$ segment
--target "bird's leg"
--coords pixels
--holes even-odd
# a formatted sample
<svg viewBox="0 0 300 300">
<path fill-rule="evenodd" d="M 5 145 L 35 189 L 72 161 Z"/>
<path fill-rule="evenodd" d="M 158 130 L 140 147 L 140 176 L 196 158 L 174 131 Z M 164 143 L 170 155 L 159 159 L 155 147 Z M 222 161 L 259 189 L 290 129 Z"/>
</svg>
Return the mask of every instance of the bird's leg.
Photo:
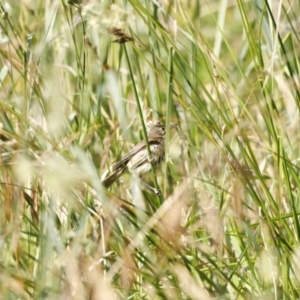
<svg viewBox="0 0 300 300">
<path fill-rule="evenodd" d="M 157 189 L 151 186 L 144 181 L 142 180 L 140 180 L 143 185 L 147 188 L 151 190 L 154 194 L 158 196 L 162 194 L 161 193 L 160 189 Z M 148 161 L 151 165 L 154 160 L 154 157 L 152 155 L 152 154 L 148 156 Z"/>
<path fill-rule="evenodd" d="M 140 181 L 143 185 L 149 189 L 155 194 L 158 196 L 162 194 L 161 193 L 160 189 L 157 189 L 151 186 L 144 181 L 142 180 L 140 180 Z"/>
<path fill-rule="evenodd" d="M 157 189 L 151 186 L 144 181 L 143 181 L 139 175 L 134 172 L 131 172 L 132 175 L 136 185 L 138 182 L 138 186 L 140 184 L 142 184 L 147 188 L 152 191 L 152 192 L 158 196 L 162 194 L 161 193 L 160 189 Z"/>
</svg>

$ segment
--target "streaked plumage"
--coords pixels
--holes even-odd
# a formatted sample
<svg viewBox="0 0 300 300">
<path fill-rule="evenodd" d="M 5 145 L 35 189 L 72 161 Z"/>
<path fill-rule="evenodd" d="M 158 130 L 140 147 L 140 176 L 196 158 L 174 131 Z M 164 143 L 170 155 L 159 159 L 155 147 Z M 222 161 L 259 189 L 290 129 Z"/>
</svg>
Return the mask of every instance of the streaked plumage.
<svg viewBox="0 0 300 300">
<path fill-rule="evenodd" d="M 109 187 L 111 185 L 121 176 L 128 170 L 140 176 L 150 171 L 151 167 L 150 163 L 156 166 L 160 164 L 164 160 L 165 146 L 165 136 L 166 132 L 164 126 L 160 124 L 154 124 L 150 129 L 147 136 L 150 149 L 151 153 L 151 158 L 149 159 L 145 140 L 140 142 L 130 151 L 117 163 L 113 165 L 109 172 L 107 172 L 101 177 L 102 183 L 105 187 Z M 170 128 L 177 126 L 175 125 L 171 125 Z"/>
</svg>

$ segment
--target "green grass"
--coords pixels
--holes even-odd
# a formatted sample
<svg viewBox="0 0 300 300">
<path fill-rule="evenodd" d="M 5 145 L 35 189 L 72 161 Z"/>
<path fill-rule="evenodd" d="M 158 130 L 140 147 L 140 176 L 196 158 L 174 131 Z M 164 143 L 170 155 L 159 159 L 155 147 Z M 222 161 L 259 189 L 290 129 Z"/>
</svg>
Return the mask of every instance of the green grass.
<svg viewBox="0 0 300 300">
<path fill-rule="evenodd" d="M 300 244 L 299 161 L 300 129 L 299 54 L 300 44 L 298 24 L 299 3 L 286 1 L 147 1 L 83 1 L 82 5 L 60 1 L 20 1 L 0 2 L 0 84 L 1 209 L 0 226 L 0 299 L 266 299 L 300 299 Z M 178 123 L 177 129 L 167 133 L 166 162 L 159 170 L 154 170 L 145 179 L 153 186 L 158 185 L 163 194 L 159 197 L 146 190 L 131 190 L 132 180 L 129 174 L 124 176 L 107 191 L 101 185 L 101 174 L 145 136 L 147 121 L 145 113 L 150 108 L 153 116 L 167 125 Z M 112 33 L 120 28 L 131 39 L 125 43 Z"/>
</svg>

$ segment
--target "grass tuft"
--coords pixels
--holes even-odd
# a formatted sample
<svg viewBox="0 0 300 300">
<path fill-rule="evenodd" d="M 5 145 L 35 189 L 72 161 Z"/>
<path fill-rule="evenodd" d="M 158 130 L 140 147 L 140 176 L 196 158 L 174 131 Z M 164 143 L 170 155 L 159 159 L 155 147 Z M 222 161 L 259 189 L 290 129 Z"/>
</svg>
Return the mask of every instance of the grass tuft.
<svg viewBox="0 0 300 300">
<path fill-rule="evenodd" d="M 299 152 L 300 137 L 299 118 L 300 97 L 299 78 L 299 3 L 287 1 L 135 1 L 38 1 L 0 2 L 0 196 L 1 209 L 0 216 L 0 299 L 225 299 L 299 299 L 300 274 L 299 261 L 300 257 Z M 101 184 L 101 174 L 138 142 L 147 136 L 147 123 L 159 119 L 167 128 L 176 123 L 176 129 L 167 133 L 166 160 L 160 170 L 153 169 L 145 180 L 163 192 L 159 197 L 146 190 L 132 190 L 132 176 L 124 175 L 107 191 Z"/>
</svg>

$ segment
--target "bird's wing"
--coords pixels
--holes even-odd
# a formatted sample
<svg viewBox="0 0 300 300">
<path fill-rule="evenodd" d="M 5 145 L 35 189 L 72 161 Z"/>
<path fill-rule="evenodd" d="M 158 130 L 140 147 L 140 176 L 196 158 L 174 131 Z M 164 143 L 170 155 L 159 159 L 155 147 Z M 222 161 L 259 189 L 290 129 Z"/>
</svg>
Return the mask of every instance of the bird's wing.
<svg viewBox="0 0 300 300">
<path fill-rule="evenodd" d="M 127 165 L 131 158 L 137 153 L 145 148 L 146 146 L 144 141 L 141 141 L 131 150 L 124 156 L 120 159 L 120 161 L 113 166 L 113 169 L 117 169 L 121 167 L 122 166 Z"/>
<path fill-rule="evenodd" d="M 139 148 L 141 149 L 135 153 L 134 156 L 132 156 L 128 166 L 129 168 L 134 170 L 135 169 L 146 163 L 152 162 L 153 158 L 154 157 L 149 157 L 148 154 L 146 144 L 144 143 L 143 147 Z M 155 140 L 151 141 L 150 139 L 149 143 L 150 151 L 152 154 L 153 155 L 158 155 L 156 154 L 157 150 L 157 146 L 158 147 L 162 145 L 157 141 Z"/>
<path fill-rule="evenodd" d="M 102 175 L 101 179 L 102 183 L 105 187 L 109 187 L 117 179 L 125 173 L 127 169 L 127 165 L 131 158 L 144 148 L 145 148 L 145 144 L 144 141 L 141 141 L 130 151 L 124 156 L 120 159 L 120 161 L 113 165 Z"/>
<path fill-rule="evenodd" d="M 145 141 L 141 141 L 130 151 L 123 157 L 121 158 L 119 162 L 112 166 L 108 172 L 105 172 L 102 177 L 102 184 L 107 187 L 109 186 L 117 179 L 126 171 L 128 167 L 128 163 L 130 162 L 129 168 L 134 170 L 145 163 L 150 161 L 149 160 Z M 148 141 L 151 153 L 155 152 L 155 148 L 161 144 L 155 139 L 151 139 Z"/>
</svg>

